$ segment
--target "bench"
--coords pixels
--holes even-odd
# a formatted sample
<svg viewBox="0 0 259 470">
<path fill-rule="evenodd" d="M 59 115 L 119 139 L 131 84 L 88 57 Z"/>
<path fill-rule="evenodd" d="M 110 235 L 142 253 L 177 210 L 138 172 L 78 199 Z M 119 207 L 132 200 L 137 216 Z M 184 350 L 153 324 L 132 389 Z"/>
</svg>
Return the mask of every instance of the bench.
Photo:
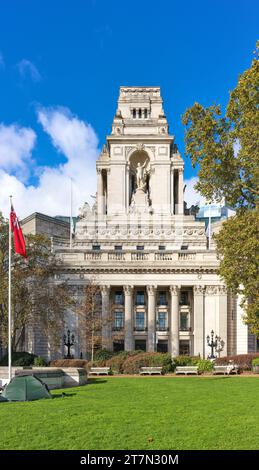
<svg viewBox="0 0 259 470">
<path fill-rule="evenodd" d="M 140 375 L 149 374 L 149 375 L 156 374 L 160 374 L 161 376 L 162 372 L 162 367 L 141 367 L 140 370 Z"/>
<path fill-rule="evenodd" d="M 190 374 L 194 374 L 198 375 L 198 366 L 177 366 L 175 372 L 177 374 L 183 374 L 187 375 Z"/>
<path fill-rule="evenodd" d="M 213 373 L 214 375 L 219 374 L 229 375 L 234 373 L 237 374 L 238 374 L 238 367 L 233 365 L 226 365 L 216 366 L 215 364 L 213 371 Z"/>
<path fill-rule="evenodd" d="M 109 374 L 111 369 L 109 368 L 111 367 L 91 367 L 89 373 L 89 375 L 107 375 Z"/>
</svg>

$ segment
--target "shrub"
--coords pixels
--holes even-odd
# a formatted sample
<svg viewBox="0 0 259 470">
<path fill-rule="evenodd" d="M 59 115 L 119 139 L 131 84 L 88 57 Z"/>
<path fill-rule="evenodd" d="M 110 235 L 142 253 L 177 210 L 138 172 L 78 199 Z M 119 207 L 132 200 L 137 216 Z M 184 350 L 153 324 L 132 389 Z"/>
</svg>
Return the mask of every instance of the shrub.
<svg viewBox="0 0 259 470">
<path fill-rule="evenodd" d="M 101 360 L 107 360 L 111 358 L 114 354 L 113 352 L 106 349 L 99 349 L 101 350 L 97 350 L 94 355 L 94 360 L 98 361 Z"/>
<path fill-rule="evenodd" d="M 176 367 L 180 366 L 197 365 L 197 363 L 201 360 L 199 356 L 177 356 L 173 358 L 172 363 L 172 368 L 174 371 Z"/>
<path fill-rule="evenodd" d="M 38 356 L 34 358 L 33 366 L 38 367 L 43 367 L 47 366 L 47 362 L 40 356 Z"/>
<path fill-rule="evenodd" d="M 259 357 L 255 358 L 252 360 L 252 365 L 255 366 L 259 365 Z"/>
<path fill-rule="evenodd" d="M 228 356 L 216 359 L 216 364 L 219 365 L 227 365 L 231 360 L 234 364 L 238 365 L 241 371 L 246 370 L 251 370 L 252 366 L 252 360 L 259 357 L 259 353 L 252 353 L 250 354 L 244 354 Z"/>
<path fill-rule="evenodd" d="M 34 361 L 34 360 L 37 356 L 33 354 L 26 352 L 13 352 L 12 355 L 12 366 L 29 366 L 33 365 Z M 0 366 L 7 366 L 8 364 L 8 355 L 6 355 L 1 359 L 0 364 Z"/>
<path fill-rule="evenodd" d="M 172 369 L 172 365 L 171 358 L 169 354 L 161 353 L 150 352 L 148 353 L 142 352 L 128 357 L 125 361 L 123 365 L 123 373 L 128 374 L 138 374 L 141 367 L 156 366 L 162 366 L 162 373 L 166 373 Z"/>
<path fill-rule="evenodd" d="M 52 360 L 49 364 L 49 366 L 54 367 L 58 367 L 62 368 L 69 367 L 73 367 L 77 368 L 82 367 L 86 369 L 88 362 L 87 360 L 79 359 L 59 359 L 57 360 Z"/>
<path fill-rule="evenodd" d="M 213 367 L 213 362 L 209 360 L 204 360 L 202 359 L 198 361 L 196 365 L 198 366 L 198 371 L 201 373 L 205 372 L 209 372 L 212 371 Z"/>
<path fill-rule="evenodd" d="M 139 354 L 143 354 L 143 351 L 137 350 L 135 351 L 122 351 L 113 356 L 112 358 L 107 361 L 106 362 L 106 366 L 112 367 L 111 368 L 112 372 L 116 374 L 122 374 L 124 370 L 124 363 L 127 359 L 127 358 L 139 355 Z"/>
</svg>

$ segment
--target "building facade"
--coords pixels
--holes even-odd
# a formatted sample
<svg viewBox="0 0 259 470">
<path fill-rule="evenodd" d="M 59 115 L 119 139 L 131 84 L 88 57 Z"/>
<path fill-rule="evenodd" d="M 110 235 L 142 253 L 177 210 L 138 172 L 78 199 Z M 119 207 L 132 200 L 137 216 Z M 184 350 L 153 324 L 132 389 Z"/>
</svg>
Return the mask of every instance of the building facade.
<svg viewBox="0 0 259 470">
<path fill-rule="evenodd" d="M 56 282 L 66 281 L 77 295 L 92 278 L 100 285 L 102 300 L 102 315 L 104 319 L 109 316 L 112 320 L 102 331 L 103 346 L 115 351 L 141 349 L 148 351 L 168 351 L 174 356 L 180 354 L 197 355 L 206 358 L 210 351 L 206 339 L 212 330 L 225 342 L 221 355 L 240 353 L 245 353 L 252 349 L 247 327 L 243 322 L 239 299 L 230 294 L 217 273 L 218 263 L 213 242 L 208 247 L 204 221 L 200 222 L 192 215 L 185 215 L 184 207 L 183 160 L 169 131 L 159 87 L 121 87 L 116 114 L 113 120 L 111 133 L 107 138 L 96 164 L 97 174 L 97 191 L 95 205 L 91 208 L 87 203 L 81 208 L 71 249 L 68 238 L 53 237 L 53 248 L 63 262 L 62 272 L 56 275 Z M 86 347 L 77 316 L 71 311 L 66 313 L 66 324 L 76 335 L 75 358 L 86 354 Z M 32 341 L 34 352 L 49 358 L 48 340 L 42 341 L 38 330 Z"/>
</svg>

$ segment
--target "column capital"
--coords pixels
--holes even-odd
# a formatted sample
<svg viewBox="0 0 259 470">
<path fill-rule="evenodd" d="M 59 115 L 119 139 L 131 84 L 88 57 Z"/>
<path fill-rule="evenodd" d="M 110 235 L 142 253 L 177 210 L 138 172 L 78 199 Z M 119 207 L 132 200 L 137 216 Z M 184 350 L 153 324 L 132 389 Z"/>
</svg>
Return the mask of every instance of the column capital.
<svg viewBox="0 0 259 470">
<path fill-rule="evenodd" d="M 218 293 L 218 286 L 213 286 L 207 285 L 206 288 L 206 295 L 217 295 Z"/>
<path fill-rule="evenodd" d="M 176 285 L 173 285 L 169 286 L 169 288 L 171 295 L 179 295 L 180 290 L 180 286 Z"/>
<path fill-rule="evenodd" d="M 106 295 L 109 294 L 110 289 L 110 285 L 101 285 L 100 287 L 101 293 L 102 295 Z"/>
<path fill-rule="evenodd" d="M 194 285 L 193 287 L 193 291 L 194 295 L 203 295 L 204 291 L 205 291 L 205 287 L 202 285 Z"/>
<path fill-rule="evenodd" d="M 123 286 L 124 294 L 127 295 L 131 295 L 133 291 L 134 286 L 130 285 L 125 285 Z"/>
<path fill-rule="evenodd" d="M 221 285 L 219 286 L 218 287 L 218 291 L 219 295 L 226 295 L 228 292 L 228 290 L 226 286 L 225 285 Z"/>
<path fill-rule="evenodd" d="M 149 295 L 155 295 L 157 287 L 156 285 L 148 285 L 146 286 L 148 294 Z"/>
</svg>

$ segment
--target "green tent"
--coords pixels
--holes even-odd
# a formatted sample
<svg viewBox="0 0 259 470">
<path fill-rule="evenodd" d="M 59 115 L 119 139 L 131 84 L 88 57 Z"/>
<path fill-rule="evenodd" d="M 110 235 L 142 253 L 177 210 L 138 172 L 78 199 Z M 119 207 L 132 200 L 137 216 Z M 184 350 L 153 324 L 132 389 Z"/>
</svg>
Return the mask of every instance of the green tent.
<svg viewBox="0 0 259 470">
<path fill-rule="evenodd" d="M 18 376 L 13 378 L 5 388 L 2 394 L 2 396 L 10 401 L 29 401 L 36 400 L 44 398 L 52 398 L 52 397 L 48 390 L 46 385 L 42 381 L 35 377 L 30 375 Z"/>
</svg>

